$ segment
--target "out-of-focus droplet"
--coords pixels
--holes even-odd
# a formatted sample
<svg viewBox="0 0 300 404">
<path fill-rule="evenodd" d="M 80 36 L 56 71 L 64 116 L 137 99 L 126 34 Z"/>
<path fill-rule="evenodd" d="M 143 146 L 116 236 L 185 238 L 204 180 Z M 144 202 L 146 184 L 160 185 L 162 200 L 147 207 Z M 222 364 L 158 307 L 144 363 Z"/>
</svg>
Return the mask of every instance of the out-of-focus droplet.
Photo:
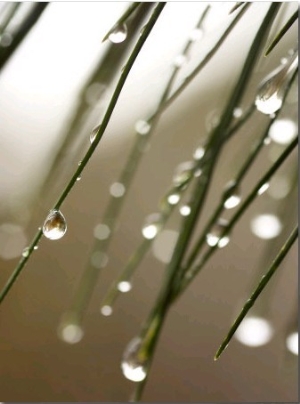
<svg viewBox="0 0 300 404">
<path fill-rule="evenodd" d="M 212 228 L 206 236 L 206 240 L 207 244 L 211 247 L 213 247 L 217 246 L 221 248 L 226 246 L 228 244 L 229 240 L 229 236 L 225 234 L 223 237 L 222 234 L 225 230 L 228 225 L 227 221 L 223 219 L 219 219 L 218 221 Z"/>
<path fill-rule="evenodd" d="M 82 161 L 79 161 L 78 164 L 79 167 L 82 163 Z"/>
<path fill-rule="evenodd" d="M 90 135 L 90 142 L 91 144 L 95 141 L 96 137 L 97 134 L 99 130 L 101 125 L 99 125 L 95 127 L 92 131 Z"/>
<path fill-rule="evenodd" d="M 264 142 L 264 145 L 268 146 L 269 144 L 270 146 L 271 140 L 268 136 L 266 137 L 265 138 L 263 142 Z"/>
<path fill-rule="evenodd" d="M 124 185 L 122 183 L 116 182 L 110 186 L 110 193 L 113 197 L 118 198 L 122 197 L 125 193 L 126 189 Z"/>
<path fill-rule="evenodd" d="M 135 337 L 127 346 L 124 352 L 121 367 L 124 377 L 134 382 L 139 382 L 145 379 L 147 372 L 146 367 L 147 363 L 147 359 L 144 358 L 140 351 L 142 346 L 142 341 L 140 337 Z"/>
<path fill-rule="evenodd" d="M 113 32 L 109 35 L 109 39 L 112 43 L 116 44 L 124 42 L 127 37 L 127 27 L 125 24 L 121 24 L 116 27 Z"/>
<path fill-rule="evenodd" d="M 258 195 L 262 195 L 269 187 L 269 183 L 264 183 L 266 184 L 263 184 L 260 188 L 257 193 Z"/>
<path fill-rule="evenodd" d="M 76 181 L 80 181 L 81 180 L 81 176 L 78 176 L 76 179 Z"/>
<path fill-rule="evenodd" d="M 227 197 L 227 198 L 224 203 L 224 207 L 227 209 L 231 209 L 234 208 L 239 205 L 240 201 L 241 201 L 241 197 L 239 189 L 235 181 L 231 181 L 226 185 L 225 190 Z"/>
<path fill-rule="evenodd" d="M 189 37 L 190 41 L 194 42 L 201 39 L 203 37 L 204 33 L 202 29 L 200 28 L 196 28 L 194 29 L 190 32 L 190 33 Z"/>
<path fill-rule="evenodd" d="M 105 305 L 101 307 L 100 311 L 103 316 L 110 316 L 112 314 L 113 310 L 111 306 Z"/>
<path fill-rule="evenodd" d="M 117 288 L 120 292 L 125 293 L 129 292 L 132 288 L 132 284 L 128 281 L 122 281 L 118 283 Z"/>
<path fill-rule="evenodd" d="M 182 216 L 187 216 L 191 213 L 191 209 L 190 206 L 186 205 L 184 205 L 180 207 L 179 211 Z"/>
<path fill-rule="evenodd" d="M 180 198 L 180 194 L 176 193 L 173 193 L 169 195 L 167 199 L 169 204 L 174 205 L 175 205 L 179 202 Z"/>
<path fill-rule="evenodd" d="M 145 238 L 150 240 L 151 239 L 155 238 L 162 226 L 162 218 L 161 214 L 157 213 L 155 213 L 146 217 L 145 223 L 142 229 L 142 233 Z"/>
<path fill-rule="evenodd" d="M 175 169 L 175 173 L 173 177 L 173 181 L 174 185 L 178 186 L 183 185 L 189 181 L 192 177 L 193 176 L 194 164 L 193 162 L 185 162 L 180 164 L 179 164 L 177 168 Z"/>
<path fill-rule="evenodd" d="M 65 324 L 59 328 L 58 334 L 61 339 L 65 342 L 71 344 L 75 344 L 81 341 L 83 337 L 84 333 L 82 328 L 77 324 L 76 324 L 68 323 L 70 324 Z"/>
<path fill-rule="evenodd" d="M 245 345 L 252 347 L 256 347 L 264 345 L 268 343 L 271 339 L 274 333 L 273 328 L 271 324 L 267 319 L 260 317 L 253 316 L 249 316 L 244 319 L 237 330 L 234 336 L 240 342 Z"/>
<path fill-rule="evenodd" d="M 176 56 L 173 62 L 173 65 L 177 68 L 179 68 L 183 66 L 187 61 L 187 57 L 185 55 L 181 54 Z"/>
<path fill-rule="evenodd" d="M 253 233 L 254 234 L 258 237 L 262 239 L 272 239 L 276 237 L 281 233 L 282 227 L 281 221 L 280 221 L 278 217 L 272 214 L 261 214 L 252 219 L 250 226 Z"/>
<path fill-rule="evenodd" d="M 104 268 L 107 264 L 109 259 L 106 253 L 105 253 L 101 251 L 94 251 L 91 256 L 90 259 L 91 265 L 96 268 L 99 269 Z"/>
<path fill-rule="evenodd" d="M 233 116 L 236 118 L 240 118 L 242 116 L 243 112 L 242 108 L 238 108 L 238 107 L 234 109 L 233 112 Z"/>
<path fill-rule="evenodd" d="M 270 183 L 270 186 L 268 190 L 268 194 L 273 198 L 277 200 L 283 199 L 284 198 L 288 195 L 291 190 L 291 183 L 289 178 L 283 175 L 277 174 L 279 175 L 274 176 Z"/>
<path fill-rule="evenodd" d="M 94 229 L 94 237 L 100 240 L 104 240 L 108 238 L 109 237 L 111 232 L 109 226 L 105 224 L 101 223 L 99 224 L 97 224 Z"/>
<path fill-rule="evenodd" d="M 43 228 L 43 233 L 45 237 L 51 240 L 55 240 L 59 239 L 63 237 L 67 230 L 67 226 L 66 221 L 62 213 L 58 210 L 54 210 L 50 212 L 50 213 L 47 217 L 44 223 Z"/>
<path fill-rule="evenodd" d="M 29 255 L 29 247 L 25 247 L 22 253 L 23 258 L 24 257 L 28 257 Z"/>
<path fill-rule="evenodd" d="M 295 355 L 298 355 L 299 346 L 299 342 L 298 331 L 295 331 L 288 335 L 286 339 L 286 346 L 289 351 Z"/>
<path fill-rule="evenodd" d="M 271 126 L 268 135 L 270 139 L 279 144 L 285 145 L 290 143 L 297 135 L 298 130 L 297 126 L 295 122 L 289 119 L 278 119 L 274 121 L 274 122 Z"/>
<path fill-rule="evenodd" d="M 200 147 L 197 147 L 193 154 L 193 158 L 196 160 L 198 160 L 202 159 L 205 153 L 205 148 L 202 146 L 198 146 Z"/>
<path fill-rule="evenodd" d="M 138 134 L 143 135 L 147 135 L 149 132 L 151 128 L 151 126 L 147 121 L 143 120 L 138 120 L 135 124 L 135 129 Z"/>
<path fill-rule="evenodd" d="M 280 109 L 282 105 L 283 101 L 284 93 L 289 81 L 295 70 L 298 66 L 298 53 L 296 52 L 285 65 L 281 65 L 280 67 L 276 69 L 269 75 L 263 81 L 259 87 L 255 101 L 256 109 L 264 114 L 270 115 L 274 113 Z"/>
<path fill-rule="evenodd" d="M 38 248 L 38 245 L 36 245 L 32 248 L 35 250 L 39 249 Z"/>
</svg>

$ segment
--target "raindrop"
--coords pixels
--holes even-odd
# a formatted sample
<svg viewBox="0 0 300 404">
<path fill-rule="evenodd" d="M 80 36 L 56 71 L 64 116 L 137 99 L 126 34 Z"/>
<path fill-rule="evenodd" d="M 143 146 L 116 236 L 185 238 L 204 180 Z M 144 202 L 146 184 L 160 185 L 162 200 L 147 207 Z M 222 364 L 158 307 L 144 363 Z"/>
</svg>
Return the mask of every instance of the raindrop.
<svg viewBox="0 0 300 404">
<path fill-rule="evenodd" d="M 274 215 L 270 214 L 263 214 L 256 216 L 251 222 L 251 229 L 253 233 L 254 234 L 258 237 L 262 239 L 272 239 L 276 237 L 280 234 L 282 229 L 282 225 L 278 217 Z"/>
<path fill-rule="evenodd" d="M 44 236 L 51 240 L 54 240 L 62 238 L 66 232 L 67 228 L 66 220 L 65 219 L 62 213 L 58 210 L 54 210 L 50 212 L 50 213 L 47 217 L 44 223 L 43 228 L 43 232 Z"/>
<path fill-rule="evenodd" d="M 183 185 L 189 181 L 192 177 L 193 176 L 194 164 L 193 162 L 186 162 L 179 164 L 177 168 L 175 169 L 175 173 L 173 177 L 173 182 L 175 186 Z"/>
<path fill-rule="evenodd" d="M 29 255 L 29 247 L 28 247 L 24 248 L 24 249 L 22 253 L 23 258 L 24 257 L 28 257 Z"/>
<path fill-rule="evenodd" d="M 226 185 L 225 190 L 225 191 L 227 198 L 224 203 L 224 207 L 227 209 L 231 209 L 234 208 L 240 204 L 241 198 L 239 190 L 237 185 L 235 181 L 231 181 Z"/>
<path fill-rule="evenodd" d="M 90 142 L 91 144 L 95 141 L 96 137 L 97 134 L 99 130 L 101 125 L 99 125 L 95 127 L 92 131 L 90 135 Z"/>
<path fill-rule="evenodd" d="M 140 382 L 140 381 L 144 380 L 147 374 L 146 367 L 147 363 L 147 359 L 146 359 L 140 355 L 140 351 L 142 346 L 142 341 L 140 337 L 135 337 L 128 345 L 125 350 L 122 361 L 121 366 L 122 371 L 124 376 L 129 380 L 136 382 Z"/>
<path fill-rule="evenodd" d="M 235 334 L 235 338 L 240 342 L 245 345 L 252 347 L 256 347 L 264 345 L 268 343 L 271 339 L 274 333 L 273 328 L 271 324 L 268 320 L 261 317 L 251 316 L 244 319 L 237 330 Z"/>
<path fill-rule="evenodd" d="M 184 206 L 181 206 L 179 210 L 181 215 L 183 216 L 187 216 L 191 213 L 191 209 L 190 206 L 186 205 L 182 205 Z"/>
<path fill-rule="evenodd" d="M 76 179 L 76 181 L 80 181 L 81 180 L 81 176 L 78 176 Z"/>
<path fill-rule="evenodd" d="M 175 205 L 179 202 L 180 198 L 180 195 L 176 193 L 172 194 L 170 194 L 167 199 L 169 204 L 174 205 Z"/>
<path fill-rule="evenodd" d="M 39 249 L 38 248 L 38 246 L 36 245 L 32 248 L 35 250 Z"/>
<path fill-rule="evenodd" d="M 65 324 L 61 327 L 60 328 L 58 333 L 60 338 L 65 342 L 71 344 L 75 344 L 81 341 L 83 337 L 84 333 L 82 328 L 77 324 L 68 323 L 70 324 Z"/>
<path fill-rule="evenodd" d="M 127 38 L 127 27 L 125 24 L 121 24 L 116 27 L 113 32 L 109 35 L 109 39 L 112 43 L 116 44 L 121 43 Z"/>
<path fill-rule="evenodd" d="M 200 147 L 197 147 L 193 154 L 193 158 L 196 160 L 201 160 L 205 153 L 205 148 L 202 146 L 198 146 Z"/>
<path fill-rule="evenodd" d="M 265 143 L 263 144 L 267 146 L 268 145 L 270 145 L 271 141 L 270 137 L 268 136 L 266 137 L 265 138 L 263 142 Z"/>
<path fill-rule="evenodd" d="M 151 128 L 151 126 L 147 121 L 143 120 L 138 120 L 135 125 L 135 129 L 138 134 L 143 135 L 147 135 L 149 132 Z"/>
<path fill-rule="evenodd" d="M 235 108 L 233 112 L 233 116 L 236 118 L 240 118 L 242 116 L 243 112 L 242 108 Z"/>
<path fill-rule="evenodd" d="M 109 237 L 111 232 L 109 227 L 105 224 L 99 223 L 101 224 L 97 224 L 94 229 L 94 237 L 100 240 L 104 240 L 108 238 Z"/>
<path fill-rule="evenodd" d="M 111 315 L 113 311 L 112 307 L 108 305 L 105 305 L 101 307 L 100 311 L 103 316 L 109 316 Z"/>
<path fill-rule="evenodd" d="M 286 338 L 286 346 L 289 351 L 295 355 L 298 355 L 298 348 L 299 344 L 298 339 L 299 341 L 298 332 L 299 331 L 296 331 L 292 333 Z"/>
<path fill-rule="evenodd" d="M 120 292 L 125 293 L 129 292 L 132 288 L 132 284 L 128 281 L 122 281 L 118 283 L 117 287 Z"/>
<path fill-rule="evenodd" d="M 162 218 L 161 214 L 157 213 L 155 213 L 146 217 L 145 223 L 142 229 L 142 233 L 145 238 L 150 240 L 151 239 L 155 238 L 157 234 L 161 228 L 162 224 Z"/>
<path fill-rule="evenodd" d="M 276 69 L 269 75 L 263 81 L 260 86 L 256 97 L 255 104 L 258 110 L 264 114 L 270 115 L 274 113 L 280 109 L 282 105 L 285 90 L 288 83 L 290 79 L 298 65 L 298 53 L 295 53 L 286 64 L 282 65 Z"/>
<path fill-rule="evenodd" d="M 206 236 L 206 240 L 207 244 L 211 247 L 213 247 L 217 246 L 221 248 L 228 244 L 229 240 L 229 238 L 227 235 L 221 236 L 222 234 L 225 230 L 228 225 L 227 221 L 223 219 L 219 219 L 217 223 L 215 224 L 211 230 Z"/>
<path fill-rule="evenodd" d="M 290 143 L 297 135 L 297 125 L 292 120 L 288 119 L 277 119 L 271 126 L 268 135 L 270 139 L 279 144 L 285 145 Z"/>
<path fill-rule="evenodd" d="M 116 182 L 110 186 L 110 193 L 113 197 L 117 198 L 122 197 L 125 193 L 126 190 L 124 185 L 122 183 Z"/>
<path fill-rule="evenodd" d="M 262 185 L 259 189 L 257 193 L 258 195 L 262 195 L 269 187 L 269 183 L 266 183 Z"/>
</svg>

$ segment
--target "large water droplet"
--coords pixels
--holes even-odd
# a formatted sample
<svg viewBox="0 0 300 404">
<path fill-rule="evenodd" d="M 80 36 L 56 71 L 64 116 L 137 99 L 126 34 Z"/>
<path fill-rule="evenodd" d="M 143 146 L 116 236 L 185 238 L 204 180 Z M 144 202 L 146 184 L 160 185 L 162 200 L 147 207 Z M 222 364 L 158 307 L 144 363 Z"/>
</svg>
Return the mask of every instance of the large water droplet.
<svg viewBox="0 0 300 404">
<path fill-rule="evenodd" d="M 258 110 L 263 113 L 269 115 L 274 113 L 280 109 L 282 105 L 283 101 L 284 93 L 287 85 L 290 79 L 298 65 L 298 53 L 295 53 L 286 64 L 282 65 L 276 69 L 269 75 L 263 81 L 260 86 L 256 97 L 255 104 Z"/>
<path fill-rule="evenodd" d="M 142 229 L 142 233 L 145 238 L 150 240 L 151 239 L 155 238 L 155 237 L 161 228 L 162 226 L 162 218 L 161 214 L 157 213 L 155 213 L 146 217 L 145 223 Z"/>
<path fill-rule="evenodd" d="M 24 248 L 24 249 L 22 253 L 23 258 L 24 257 L 28 257 L 29 255 L 29 247 L 28 247 Z"/>
<path fill-rule="evenodd" d="M 282 229 L 282 224 L 278 217 L 272 214 L 261 214 L 252 219 L 250 226 L 251 226 L 251 228 L 252 232 L 258 237 L 262 239 L 271 239 L 275 238 L 281 233 Z"/>
<path fill-rule="evenodd" d="M 183 185 L 189 181 L 192 177 L 193 176 L 194 164 L 193 162 L 186 162 L 179 164 L 177 168 L 175 169 L 175 173 L 173 177 L 173 182 L 175 186 Z"/>
<path fill-rule="evenodd" d="M 128 345 L 124 352 L 121 367 L 123 374 L 127 379 L 135 382 L 139 382 L 145 379 L 147 374 L 146 367 L 147 361 L 144 357 L 143 359 L 140 350 L 142 345 L 142 341 L 140 337 L 135 337 Z"/>
<path fill-rule="evenodd" d="M 127 27 L 125 24 L 121 24 L 116 27 L 113 32 L 109 35 L 109 39 L 111 42 L 116 44 L 121 43 L 127 38 Z"/>
<path fill-rule="evenodd" d="M 298 128 L 295 122 L 289 119 L 277 119 L 271 126 L 268 135 L 270 139 L 271 139 L 275 142 L 282 145 L 289 144 L 297 135 Z"/>
<path fill-rule="evenodd" d="M 63 215 L 60 211 L 56 210 L 54 210 L 50 212 L 50 213 L 47 217 L 44 223 L 43 228 L 43 232 L 44 236 L 51 240 L 55 240 L 59 239 L 63 237 L 67 230 L 67 226 L 66 221 Z"/>
</svg>

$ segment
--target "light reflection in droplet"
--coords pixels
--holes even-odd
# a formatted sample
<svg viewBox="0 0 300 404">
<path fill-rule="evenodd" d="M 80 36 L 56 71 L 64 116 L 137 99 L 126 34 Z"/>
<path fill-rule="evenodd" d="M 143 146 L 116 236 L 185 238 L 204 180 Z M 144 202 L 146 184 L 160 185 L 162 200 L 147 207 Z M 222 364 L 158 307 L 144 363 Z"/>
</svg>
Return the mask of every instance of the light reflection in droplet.
<svg viewBox="0 0 300 404">
<path fill-rule="evenodd" d="M 273 335 L 274 331 L 272 326 L 270 322 L 266 319 L 259 317 L 251 316 L 253 317 L 248 316 L 250 317 L 246 317 L 240 325 L 235 334 L 235 338 L 240 342 L 245 345 L 253 347 L 261 346 L 267 344 L 271 339 Z"/>
<path fill-rule="evenodd" d="M 286 346 L 289 351 L 295 355 L 298 355 L 298 347 L 299 343 L 298 336 L 298 332 L 292 332 L 286 339 Z"/>
<path fill-rule="evenodd" d="M 281 221 L 280 221 L 278 217 L 272 214 L 261 214 L 252 219 L 250 226 L 253 233 L 254 234 L 258 237 L 262 239 L 272 239 L 276 237 L 281 233 L 282 227 Z"/>
<path fill-rule="evenodd" d="M 130 282 L 126 281 L 122 281 L 118 283 L 117 287 L 120 292 L 125 293 L 129 292 L 132 288 L 132 284 Z"/>
<path fill-rule="evenodd" d="M 111 306 L 105 305 L 101 307 L 100 311 L 103 316 L 110 316 L 113 312 L 113 310 Z"/>
<path fill-rule="evenodd" d="M 292 120 L 286 119 L 278 119 L 271 125 L 268 136 L 275 142 L 282 145 L 289 144 L 297 135 L 297 125 Z"/>
<path fill-rule="evenodd" d="M 123 25 L 118 25 L 113 32 L 109 35 L 109 39 L 112 43 L 116 44 L 124 42 L 127 37 L 127 27 L 124 23 Z"/>
<path fill-rule="evenodd" d="M 70 323 L 71 324 L 67 324 L 63 325 L 59 331 L 59 335 L 62 340 L 67 343 L 71 344 L 75 344 L 81 341 L 83 337 L 84 333 L 82 328 L 79 325 Z"/>
<path fill-rule="evenodd" d="M 109 226 L 108 226 L 105 224 L 99 223 L 101 224 L 97 224 L 94 229 L 94 237 L 100 240 L 104 240 L 108 238 L 109 237 L 111 232 Z"/>
<path fill-rule="evenodd" d="M 118 198 L 122 197 L 125 193 L 126 190 L 125 187 L 122 183 L 116 182 L 110 186 L 110 193 L 113 197 Z"/>
</svg>

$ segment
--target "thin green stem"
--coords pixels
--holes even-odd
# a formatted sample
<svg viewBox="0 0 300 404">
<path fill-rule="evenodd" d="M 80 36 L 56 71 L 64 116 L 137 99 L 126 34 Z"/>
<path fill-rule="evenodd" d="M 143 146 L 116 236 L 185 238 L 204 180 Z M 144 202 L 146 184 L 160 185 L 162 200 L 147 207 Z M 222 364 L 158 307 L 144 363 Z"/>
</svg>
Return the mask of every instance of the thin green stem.
<svg viewBox="0 0 300 404">
<path fill-rule="evenodd" d="M 91 145 L 77 169 L 56 203 L 53 208 L 53 210 L 59 210 L 62 204 L 75 184 L 77 179 L 81 174 L 94 152 L 104 133 L 119 97 L 126 80 L 135 61 L 139 53 L 153 28 L 166 3 L 159 3 L 152 14 L 136 44 L 123 70 L 104 117 L 95 139 Z M 21 271 L 27 261 L 30 257 L 32 252 L 30 248 L 28 257 L 21 259 L 11 278 L 3 290 L 0 294 L 0 302 L 5 297 L 15 281 L 16 277 Z M 39 240 L 43 233 L 39 230 L 34 239 Z"/>
<path fill-rule="evenodd" d="M 238 327 L 247 314 L 251 307 L 253 306 L 257 299 L 269 282 L 271 278 L 277 270 L 284 259 L 290 250 L 298 236 L 298 227 L 296 226 L 272 263 L 266 274 L 261 278 L 261 280 L 256 288 L 252 293 L 250 297 L 244 305 L 240 313 L 229 330 L 228 334 L 218 349 L 214 359 L 217 360 L 228 345 Z"/>
<path fill-rule="evenodd" d="M 225 235 L 229 234 L 235 225 L 251 204 L 257 196 L 259 190 L 264 184 L 270 180 L 275 173 L 286 160 L 290 155 L 296 147 L 298 143 L 298 139 L 294 139 L 294 141 L 290 144 L 276 161 L 270 168 L 262 178 L 261 178 L 235 214 L 231 219 L 226 227 L 220 237 L 224 237 Z M 186 290 L 186 289 L 191 282 L 204 266 L 208 260 L 213 254 L 218 247 L 214 246 L 209 249 L 203 257 L 199 265 L 197 265 L 187 271 L 178 291 L 173 295 L 173 301 Z"/>
<path fill-rule="evenodd" d="M 246 3 L 244 2 L 236 2 L 235 4 L 229 12 L 229 14 L 231 14 L 239 8 L 244 4 Z"/>
<path fill-rule="evenodd" d="M 268 47 L 265 53 L 265 56 L 268 56 L 270 53 L 280 41 L 293 24 L 298 18 L 298 9 L 290 18 L 282 28 L 277 34 Z"/>
</svg>

